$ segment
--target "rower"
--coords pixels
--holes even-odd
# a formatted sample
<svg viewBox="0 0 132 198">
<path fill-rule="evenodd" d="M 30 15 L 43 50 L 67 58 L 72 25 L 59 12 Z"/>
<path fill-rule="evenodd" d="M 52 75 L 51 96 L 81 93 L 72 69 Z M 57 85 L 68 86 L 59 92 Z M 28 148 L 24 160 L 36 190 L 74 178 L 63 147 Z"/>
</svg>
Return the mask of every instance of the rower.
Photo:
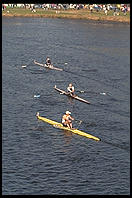
<svg viewBox="0 0 132 198">
<path fill-rule="evenodd" d="M 49 57 L 47 57 L 46 60 L 46 64 L 47 66 L 51 66 L 51 61 Z"/>
<path fill-rule="evenodd" d="M 75 118 L 71 117 L 71 112 L 67 111 L 66 111 L 62 118 L 62 123 L 64 127 L 67 127 L 72 129 L 72 121 L 70 120 L 75 120 L 73 119 Z"/>
<path fill-rule="evenodd" d="M 71 82 L 67 88 L 68 93 L 72 96 L 75 96 L 74 89 L 74 87 Z"/>
</svg>

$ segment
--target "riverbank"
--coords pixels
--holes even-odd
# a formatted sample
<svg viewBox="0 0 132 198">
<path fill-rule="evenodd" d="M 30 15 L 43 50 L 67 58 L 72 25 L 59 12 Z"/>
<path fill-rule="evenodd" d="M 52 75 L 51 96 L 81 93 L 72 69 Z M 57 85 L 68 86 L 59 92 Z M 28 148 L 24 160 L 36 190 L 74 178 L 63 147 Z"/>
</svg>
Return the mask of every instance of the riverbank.
<svg viewBox="0 0 132 198">
<path fill-rule="evenodd" d="M 82 19 L 93 20 L 100 21 L 117 22 L 126 23 L 130 24 L 130 12 L 127 13 L 127 15 L 123 15 L 122 11 L 121 13 L 120 11 L 120 15 L 113 15 L 113 11 L 108 11 L 108 13 L 107 15 L 102 11 L 97 12 L 95 11 L 91 13 L 90 10 L 84 9 L 86 10 L 52 10 L 36 9 L 33 11 L 29 9 L 19 8 L 7 8 L 6 10 L 2 11 L 2 16 L 5 17 L 32 17 L 49 18 L 57 18 Z"/>
</svg>

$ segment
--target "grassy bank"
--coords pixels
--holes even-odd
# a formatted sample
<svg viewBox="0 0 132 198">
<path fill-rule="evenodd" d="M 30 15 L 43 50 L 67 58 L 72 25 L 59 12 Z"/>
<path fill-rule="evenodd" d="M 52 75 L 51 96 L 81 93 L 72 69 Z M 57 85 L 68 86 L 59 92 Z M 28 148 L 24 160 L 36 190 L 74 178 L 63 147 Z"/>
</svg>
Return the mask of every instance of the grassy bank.
<svg viewBox="0 0 132 198">
<path fill-rule="evenodd" d="M 84 19 L 102 21 L 106 21 L 119 22 L 130 23 L 130 12 L 127 12 L 127 14 L 125 17 L 121 11 L 120 14 L 120 15 L 113 16 L 113 11 L 108 11 L 108 15 L 105 15 L 104 11 L 100 11 L 98 12 L 94 11 L 93 13 L 89 12 L 91 11 L 86 9 L 82 10 L 52 10 L 36 9 L 36 12 L 32 12 L 30 9 L 18 8 L 7 8 L 6 10 L 2 11 L 2 16 L 11 17 L 42 17 L 51 18 L 49 17 L 56 18 L 61 18 Z"/>
</svg>

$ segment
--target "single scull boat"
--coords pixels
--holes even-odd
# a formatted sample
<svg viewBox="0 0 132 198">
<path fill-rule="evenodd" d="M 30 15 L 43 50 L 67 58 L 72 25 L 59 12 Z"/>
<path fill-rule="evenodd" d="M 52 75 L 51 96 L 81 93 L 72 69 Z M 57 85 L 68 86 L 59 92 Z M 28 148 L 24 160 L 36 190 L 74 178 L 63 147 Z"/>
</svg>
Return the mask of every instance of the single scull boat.
<svg viewBox="0 0 132 198">
<path fill-rule="evenodd" d="M 86 133 L 77 129 L 71 129 L 67 127 L 64 127 L 63 124 L 55 121 L 53 121 L 44 117 L 42 117 L 39 115 L 39 111 L 36 115 L 38 119 L 43 121 L 52 125 L 56 128 L 57 128 L 61 129 L 66 130 L 79 135 L 82 136 L 92 139 L 97 141 L 101 141 L 102 140 L 92 135 Z"/>
<path fill-rule="evenodd" d="M 56 87 L 56 84 L 54 87 L 55 91 L 56 89 L 59 93 L 60 91 L 60 94 L 63 94 L 73 98 L 80 101 L 85 103 L 90 104 L 90 102 L 77 96 L 78 95 L 73 96 L 71 95 L 67 92 L 65 92 L 65 91 L 60 89 Z"/>
<path fill-rule="evenodd" d="M 34 60 L 34 63 L 40 66 L 45 67 L 49 69 L 58 70 L 59 71 L 63 71 L 63 69 L 52 66 L 54 65 L 47 66 L 46 64 L 38 63 L 38 62 Z"/>
</svg>

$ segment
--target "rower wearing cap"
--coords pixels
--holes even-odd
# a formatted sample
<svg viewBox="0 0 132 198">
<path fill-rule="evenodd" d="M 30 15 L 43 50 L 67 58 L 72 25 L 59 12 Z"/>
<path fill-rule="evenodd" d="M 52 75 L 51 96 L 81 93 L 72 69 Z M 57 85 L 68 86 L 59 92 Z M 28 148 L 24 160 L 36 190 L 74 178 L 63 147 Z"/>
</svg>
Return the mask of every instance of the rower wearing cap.
<svg viewBox="0 0 132 198">
<path fill-rule="evenodd" d="M 63 126 L 67 127 L 72 129 L 72 121 L 70 120 L 75 120 L 73 119 L 75 118 L 71 117 L 71 112 L 70 111 L 66 111 L 62 118 L 62 122 Z"/>
<path fill-rule="evenodd" d="M 74 87 L 71 82 L 67 88 L 68 93 L 72 96 L 75 96 L 74 90 L 75 91 Z"/>
<path fill-rule="evenodd" d="M 46 60 L 46 65 L 49 66 L 51 65 L 51 61 L 49 57 L 47 57 Z"/>
</svg>

